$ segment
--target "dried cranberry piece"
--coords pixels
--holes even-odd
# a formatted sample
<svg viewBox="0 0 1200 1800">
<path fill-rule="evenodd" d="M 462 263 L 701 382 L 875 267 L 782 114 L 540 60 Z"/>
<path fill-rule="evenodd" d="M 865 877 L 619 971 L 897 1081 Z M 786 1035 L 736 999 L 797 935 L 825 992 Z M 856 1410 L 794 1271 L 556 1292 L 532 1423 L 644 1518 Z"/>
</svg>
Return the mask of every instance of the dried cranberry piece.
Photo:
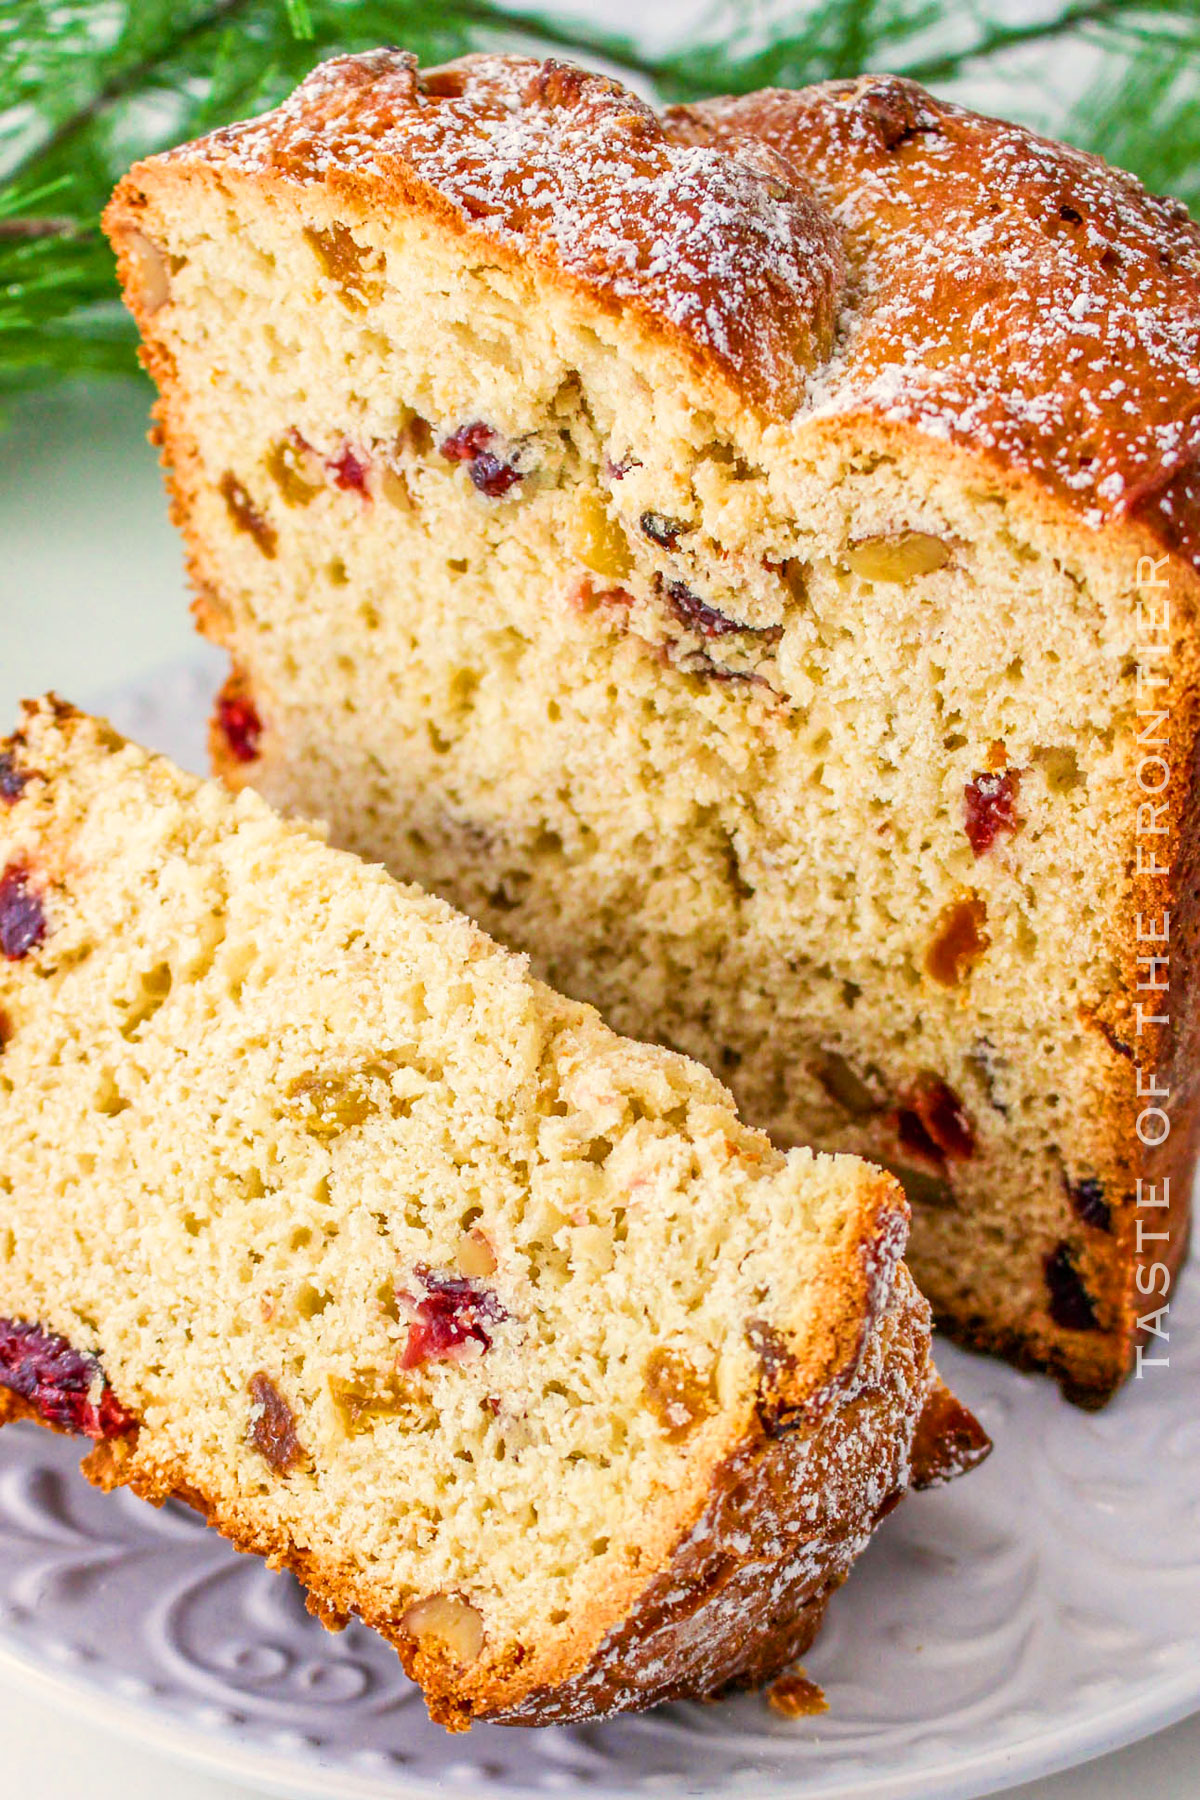
<svg viewBox="0 0 1200 1800">
<path fill-rule="evenodd" d="M 1076 1216 L 1086 1225 L 1105 1232 L 1110 1232 L 1112 1228 L 1112 1217 L 1111 1208 L 1105 1197 L 1103 1185 L 1098 1178 L 1090 1176 L 1074 1183 L 1066 1179 L 1067 1193 Z"/>
<path fill-rule="evenodd" d="M 498 1323 L 508 1316 L 495 1293 L 467 1278 L 435 1272 L 419 1263 L 413 1271 L 426 1291 L 426 1297 L 419 1300 L 401 1294 L 413 1313 L 400 1363 L 402 1369 L 411 1369 L 429 1361 L 456 1360 L 469 1344 L 479 1344 L 481 1352 L 490 1348 L 492 1339 L 483 1322 Z"/>
<path fill-rule="evenodd" d="M 499 498 L 522 479 L 520 472 L 510 464 L 502 461 L 489 451 L 480 453 L 469 465 L 470 479 L 476 488 L 489 498 Z"/>
<path fill-rule="evenodd" d="M 444 439 L 439 446 L 440 454 L 450 462 L 467 462 L 471 479 L 477 490 L 490 498 L 500 498 L 523 478 L 519 470 L 495 454 L 491 447 L 496 441 L 496 433 L 482 421 L 476 421 L 461 427 Z"/>
<path fill-rule="evenodd" d="M 676 548 L 679 537 L 687 533 L 691 528 L 688 522 L 680 520 L 652 511 L 646 511 L 640 515 L 639 524 L 643 534 L 661 547 L 671 550 Z"/>
<path fill-rule="evenodd" d="M 327 464 L 336 485 L 346 491 L 356 491 L 366 495 L 369 463 L 357 455 L 348 444 L 336 457 L 330 459 Z"/>
<path fill-rule="evenodd" d="M 0 1384 L 29 1402 L 49 1424 L 99 1440 L 124 1435 L 137 1428 L 137 1418 L 125 1408 L 107 1384 L 99 1360 L 74 1348 L 65 1337 L 45 1331 L 34 1323 L 0 1318 Z"/>
<path fill-rule="evenodd" d="M 1019 771 L 1008 770 L 1001 772 L 983 771 L 975 773 L 964 789 L 964 827 L 974 855 L 978 858 L 991 848 L 998 836 L 1015 834 L 1023 823 L 1016 810 L 1019 785 Z"/>
<path fill-rule="evenodd" d="M 278 1472 L 287 1473 L 305 1459 L 305 1453 L 295 1431 L 295 1419 L 291 1408 L 265 1373 L 260 1370 L 251 1377 L 247 1387 L 254 1405 L 248 1434 L 252 1444 Z"/>
<path fill-rule="evenodd" d="M 1049 1296 L 1049 1316 L 1061 1329 L 1073 1331 L 1091 1331 L 1101 1329 L 1093 1301 L 1084 1284 L 1069 1246 L 1061 1243 L 1043 1259 L 1044 1276 Z"/>
<path fill-rule="evenodd" d="M 41 900 L 29 886 L 26 870 L 19 864 L 10 864 L 0 878 L 0 952 L 10 961 L 21 960 L 45 940 L 46 922 Z"/>
<path fill-rule="evenodd" d="M 938 1076 L 927 1076 L 916 1083 L 897 1113 L 896 1122 L 900 1143 L 905 1150 L 938 1165 L 951 1160 L 968 1160 L 975 1152 L 975 1135 L 973 1126 L 963 1104 L 952 1088 Z"/>
<path fill-rule="evenodd" d="M 494 441 L 495 432 L 480 420 L 460 427 L 444 439 L 439 446 L 440 454 L 447 460 L 454 462 L 464 461 L 470 462 Z"/>
<path fill-rule="evenodd" d="M 20 796 L 31 777 L 30 773 L 19 769 L 13 752 L 0 752 L 0 797 L 8 802 L 15 802 Z"/>
<path fill-rule="evenodd" d="M 666 583 L 666 592 L 674 612 L 681 622 L 700 632 L 705 637 L 714 637 L 751 629 L 727 616 L 698 597 L 681 581 L 673 580 Z"/>
<path fill-rule="evenodd" d="M 244 694 L 221 694 L 217 702 L 218 721 L 231 753 L 237 761 L 246 763 L 256 760 L 260 752 L 262 722 L 253 701 Z"/>
</svg>

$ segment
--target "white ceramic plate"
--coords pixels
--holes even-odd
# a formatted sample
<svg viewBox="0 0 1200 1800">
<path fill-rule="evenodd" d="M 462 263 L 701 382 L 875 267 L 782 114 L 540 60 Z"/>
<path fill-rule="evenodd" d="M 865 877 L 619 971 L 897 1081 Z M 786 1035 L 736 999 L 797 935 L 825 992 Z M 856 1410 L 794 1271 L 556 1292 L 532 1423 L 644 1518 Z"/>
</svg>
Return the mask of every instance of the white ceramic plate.
<svg viewBox="0 0 1200 1800">
<path fill-rule="evenodd" d="M 1200 1706 L 1200 1274 L 1195 1259 L 1171 1312 L 1170 1367 L 1150 1370 L 1098 1416 L 1068 1408 L 1048 1382 L 942 1347 L 945 1375 L 992 1432 L 997 1449 L 982 1470 L 945 1490 L 909 1499 L 886 1524 L 835 1602 L 806 1669 L 828 1694 L 829 1714 L 792 1723 L 776 1718 L 756 1695 L 716 1706 L 680 1705 L 599 1725 L 538 1731 L 482 1727 L 456 1739 L 431 1726 L 390 1649 L 359 1626 L 331 1637 L 305 1612 L 297 1584 L 232 1551 L 185 1509 L 94 1493 L 74 1470 L 81 1446 L 26 1425 L 0 1433 L 0 1670 L 72 1694 L 80 1711 L 266 1791 L 344 1800 L 425 1795 L 647 1797 L 719 1794 L 833 1800 L 965 1800 L 1071 1765 L 1150 1733 Z M 113 720 L 137 737 L 199 767 L 214 667 L 207 659 L 106 699 Z"/>
</svg>

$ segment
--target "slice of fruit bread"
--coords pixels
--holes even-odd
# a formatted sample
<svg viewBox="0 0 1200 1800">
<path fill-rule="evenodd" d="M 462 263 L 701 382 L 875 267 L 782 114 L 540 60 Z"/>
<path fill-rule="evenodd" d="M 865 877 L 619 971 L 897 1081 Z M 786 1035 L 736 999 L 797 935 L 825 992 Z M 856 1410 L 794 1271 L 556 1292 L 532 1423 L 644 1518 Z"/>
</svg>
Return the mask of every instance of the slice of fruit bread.
<svg viewBox="0 0 1200 1800">
<path fill-rule="evenodd" d="M 588 1007 L 559 998 L 460 914 L 275 815 L 259 797 L 195 779 L 51 698 L 31 706 L 0 755 L 0 1389 L 5 1410 L 98 1439 L 85 1467 L 94 1480 L 193 1503 L 238 1546 L 295 1569 L 330 1622 L 355 1612 L 394 1642 L 437 1719 L 455 1728 L 478 1716 L 533 1723 L 586 1717 L 767 1676 L 809 1643 L 828 1595 L 911 1480 L 935 1480 L 979 1458 L 987 1440 L 934 1374 L 928 1310 L 902 1261 L 908 1207 L 895 1180 L 857 1159 L 778 1150 L 740 1121 L 721 1083 L 679 1054 L 619 1038 Z"/>
<path fill-rule="evenodd" d="M 711 1066 L 774 1141 L 853 1151 L 900 1171 L 914 1208 L 911 1267 L 942 1322 L 967 1341 L 1052 1370 L 1084 1401 L 1112 1393 L 1182 1254 L 1200 1119 L 1200 1009 L 1189 996 L 1198 954 L 1200 587 L 1200 235 L 1180 209 L 1094 159 L 881 76 L 676 110 L 660 117 L 612 80 L 555 64 L 488 56 L 425 72 L 397 51 L 329 62 L 275 112 L 140 164 L 119 187 L 107 219 L 161 398 L 158 416 L 207 633 L 229 648 L 235 668 L 213 731 L 219 767 L 282 807 L 327 820 L 334 840 L 445 896 L 620 1030 L 671 1044 Z"/>
</svg>

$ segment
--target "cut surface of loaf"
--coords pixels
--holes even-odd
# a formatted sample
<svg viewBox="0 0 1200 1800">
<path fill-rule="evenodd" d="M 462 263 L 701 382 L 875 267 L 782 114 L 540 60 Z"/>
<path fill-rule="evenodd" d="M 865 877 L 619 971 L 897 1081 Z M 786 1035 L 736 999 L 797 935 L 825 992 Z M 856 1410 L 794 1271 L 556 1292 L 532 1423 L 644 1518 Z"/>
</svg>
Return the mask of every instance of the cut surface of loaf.
<svg viewBox="0 0 1200 1800">
<path fill-rule="evenodd" d="M 1196 907 L 1186 867 L 1194 846 L 1198 234 L 1180 210 L 1095 160 L 882 77 L 655 114 L 612 81 L 554 64 L 480 57 L 421 75 L 410 56 L 385 52 L 326 64 L 278 111 L 136 167 L 106 217 L 161 398 L 157 417 L 207 633 L 230 649 L 235 669 L 213 723 L 217 766 L 286 807 L 329 820 L 334 838 L 445 894 L 621 1028 L 705 1060 L 776 1140 L 862 1150 L 903 1173 L 914 1206 L 913 1265 L 939 1316 L 965 1340 L 1053 1370 L 1081 1400 L 1109 1395 L 1183 1242 L 1196 1121 L 1196 1049 L 1183 1022 Z M 1165 1250 L 1139 1251 L 1141 1227 L 1169 1216 Z"/>
<path fill-rule="evenodd" d="M 675 1053 L 617 1038 L 591 1009 L 555 996 L 463 916 L 273 815 L 261 799 L 188 777 L 87 717 L 49 700 L 31 708 L 0 759 L 0 1416 L 32 1416 L 98 1440 L 86 1468 L 98 1482 L 191 1501 L 238 1546 L 295 1568 L 327 1621 L 356 1612 L 395 1643 L 437 1718 L 456 1728 L 479 1716 L 534 1723 L 600 1714 L 770 1674 L 812 1638 L 827 1596 L 910 1479 L 935 1480 L 977 1459 L 987 1441 L 935 1378 L 927 1309 L 901 1260 L 908 1209 L 894 1180 L 854 1159 L 779 1152 L 740 1122 L 719 1082 Z"/>
</svg>

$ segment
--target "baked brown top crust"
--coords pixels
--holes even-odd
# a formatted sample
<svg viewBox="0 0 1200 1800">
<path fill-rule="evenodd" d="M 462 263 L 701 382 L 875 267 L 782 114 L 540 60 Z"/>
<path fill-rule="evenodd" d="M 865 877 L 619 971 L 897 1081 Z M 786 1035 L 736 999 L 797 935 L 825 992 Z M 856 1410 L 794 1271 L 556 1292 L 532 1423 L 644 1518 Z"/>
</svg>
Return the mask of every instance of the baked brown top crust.
<svg viewBox="0 0 1200 1800">
<path fill-rule="evenodd" d="M 862 415 L 963 447 L 1051 494 L 1091 528 L 1136 519 L 1158 542 L 1200 566 L 1200 232 L 1179 202 L 1150 195 L 1135 178 L 1079 151 L 936 99 L 911 81 L 877 76 L 668 109 L 661 118 L 616 81 L 556 62 L 484 54 L 422 73 L 411 54 L 386 49 L 321 64 L 278 110 L 170 152 L 166 161 L 326 188 L 334 202 L 365 209 L 406 201 L 564 277 L 601 304 L 684 351 L 702 382 L 714 374 L 771 418 Z M 136 168 L 118 192 L 118 203 L 138 187 Z"/>
<path fill-rule="evenodd" d="M 691 351 L 700 376 L 716 368 L 742 397 L 777 408 L 799 404 L 807 371 L 830 350 L 843 273 L 840 233 L 801 180 L 768 146 L 752 141 L 733 151 L 669 140 L 653 110 L 611 79 L 556 62 L 479 54 L 422 74 L 412 54 L 384 49 L 319 65 L 275 113 L 224 129 L 170 154 L 172 160 L 326 187 L 335 200 L 414 201 L 586 286 L 590 297 Z"/>
<path fill-rule="evenodd" d="M 842 231 L 850 273 L 838 349 L 812 395 L 816 410 L 867 413 L 973 450 L 1032 478 L 1094 528 L 1127 518 L 1141 520 L 1159 540 L 1200 566 L 1200 233 L 1179 202 L 1150 195 L 1134 177 L 1076 150 L 935 99 L 911 81 L 871 76 L 793 91 L 773 90 L 666 111 L 667 131 L 675 140 L 736 149 L 751 140 L 770 144 L 811 186 Z"/>
</svg>

